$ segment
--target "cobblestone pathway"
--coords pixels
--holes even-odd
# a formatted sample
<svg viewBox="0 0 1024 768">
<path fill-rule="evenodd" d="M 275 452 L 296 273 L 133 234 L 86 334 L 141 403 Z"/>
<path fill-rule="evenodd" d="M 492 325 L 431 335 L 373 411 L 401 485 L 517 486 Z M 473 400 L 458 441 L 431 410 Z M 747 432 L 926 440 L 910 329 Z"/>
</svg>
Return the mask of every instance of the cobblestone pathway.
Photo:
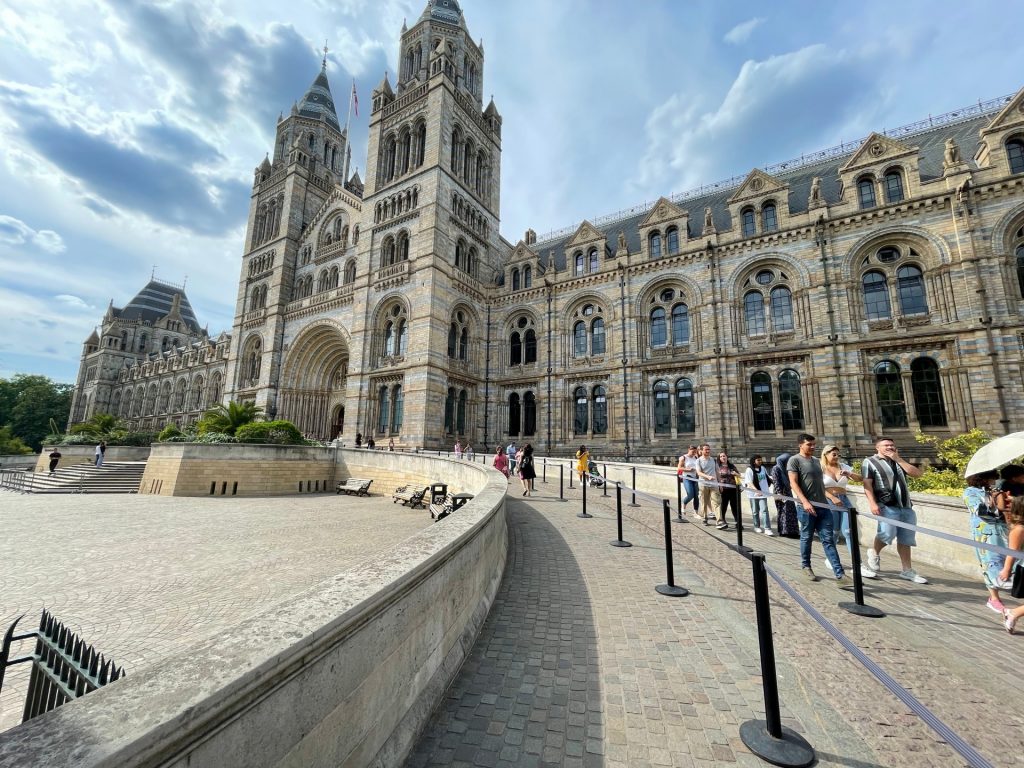
<svg viewBox="0 0 1024 768">
<path fill-rule="evenodd" d="M 392 504 L 390 498 L 323 495 L 245 499 L 188 499 L 133 495 L 27 496 L 0 492 L 0 634 L 20 614 L 27 614 L 18 628 L 32 627 L 44 606 L 132 674 L 162 659 L 388 549 L 430 524 L 429 514 Z M 27 665 L 10 668 L 0 700 L 0 731 L 19 723 L 27 679 Z M 28 643 L 14 653 L 29 652 Z"/>
<path fill-rule="evenodd" d="M 408 766 L 658 766 L 765 765 L 738 740 L 739 723 L 764 714 L 749 562 L 707 534 L 704 526 L 674 525 L 676 581 L 692 591 L 687 598 L 665 598 L 652 588 L 665 580 L 660 506 L 652 504 L 628 510 L 625 536 L 635 547 L 618 550 L 607 545 L 615 536 L 613 498 L 589 497 L 593 520 L 579 520 L 579 489 L 561 504 L 539 483 L 540 495 L 529 500 L 509 498 L 511 556 L 502 588 L 472 654 L 408 761 Z M 1009 701 L 1021 701 L 1021 668 L 1017 663 L 1024 638 L 1009 637 L 984 607 L 984 592 L 967 580 L 928 573 L 934 584 L 921 587 L 887 578 L 874 584 L 870 601 L 890 614 L 883 620 L 856 619 L 834 605 L 851 598 L 830 582 L 800 583 L 796 542 L 751 535 L 772 566 L 874 659 L 997 766 L 1017 764 L 1024 745 L 1024 724 Z M 817 751 L 819 764 L 861 768 L 872 766 L 957 766 L 965 763 L 772 583 L 773 617 L 784 723 L 805 735 Z M 986 713 L 999 712 L 997 726 Z"/>
</svg>

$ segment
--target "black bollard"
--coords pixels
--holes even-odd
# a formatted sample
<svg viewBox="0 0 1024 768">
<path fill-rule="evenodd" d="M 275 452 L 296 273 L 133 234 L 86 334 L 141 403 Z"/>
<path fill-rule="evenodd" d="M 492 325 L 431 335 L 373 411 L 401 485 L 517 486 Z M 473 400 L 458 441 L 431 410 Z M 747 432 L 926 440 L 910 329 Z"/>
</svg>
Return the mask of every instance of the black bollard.
<svg viewBox="0 0 1024 768">
<path fill-rule="evenodd" d="M 607 498 L 608 495 L 607 491 L 608 481 L 609 483 L 608 476 L 607 464 L 603 464 L 604 472 L 604 481 L 602 485 L 602 495 Z"/>
<path fill-rule="evenodd" d="M 687 589 L 675 585 L 672 548 L 670 513 L 671 502 L 667 499 L 663 499 L 664 530 L 665 542 L 667 583 L 656 586 L 656 591 L 660 594 L 668 596 L 681 597 L 689 594 Z"/>
<path fill-rule="evenodd" d="M 812 764 L 816 756 L 813 748 L 802 736 L 781 724 L 777 681 L 765 557 L 763 553 L 752 553 L 754 587 L 766 720 L 749 720 L 740 725 L 740 739 L 754 754 L 775 765 L 793 768 L 803 768 Z"/>
<path fill-rule="evenodd" d="M 559 501 L 567 501 L 564 497 L 564 465 L 559 464 Z"/>
<path fill-rule="evenodd" d="M 617 527 L 617 539 L 611 543 L 611 546 L 618 547 L 630 547 L 633 545 L 630 542 L 623 540 L 623 526 L 622 503 L 622 491 L 621 482 L 617 481 L 616 486 Z"/>
<path fill-rule="evenodd" d="M 542 461 L 542 471 L 543 473 L 542 478 L 542 482 L 546 484 L 546 470 L 547 466 L 546 462 L 546 458 L 545 457 Z"/>
<path fill-rule="evenodd" d="M 574 472 L 571 468 L 570 472 L 569 483 L 569 489 L 573 489 L 574 488 L 573 484 L 573 480 Z"/>
<path fill-rule="evenodd" d="M 683 485 L 681 476 L 677 476 L 677 516 L 674 522 L 679 523 L 684 523 L 685 521 L 682 512 L 682 487 Z"/>
<path fill-rule="evenodd" d="M 852 561 L 853 581 L 855 602 L 839 602 L 839 607 L 853 614 L 865 617 L 880 618 L 885 616 L 883 611 L 873 606 L 865 606 L 863 594 L 863 580 L 861 572 L 861 559 L 859 546 L 858 513 L 855 508 L 848 510 L 850 527 L 849 541 L 852 554 Z"/>
<path fill-rule="evenodd" d="M 587 488 L 588 484 L 585 479 L 581 482 L 582 498 L 582 512 L 576 515 L 581 518 L 588 519 L 594 517 L 587 513 Z"/>
<path fill-rule="evenodd" d="M 631 486 L 632 490 L 630 507 L 637 507 L 641 506 L 636 502 L 636 469 L 634 465 L 631 469 Z"/>
</svg>

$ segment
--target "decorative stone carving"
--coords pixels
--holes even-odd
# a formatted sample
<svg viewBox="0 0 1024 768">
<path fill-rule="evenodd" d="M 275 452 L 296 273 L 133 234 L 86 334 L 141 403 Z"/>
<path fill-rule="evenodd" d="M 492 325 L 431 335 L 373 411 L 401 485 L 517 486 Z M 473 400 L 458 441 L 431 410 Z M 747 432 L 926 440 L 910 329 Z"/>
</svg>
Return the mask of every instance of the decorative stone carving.
<svg viewBox="0 0 1024 768">
<path fill-rule="evenodd" d="M 703 231 L 705 234 L 716 232 L 712 212 L 712 210 L 709 206 L 705 208 L 704 225 Z"/>
<path fill-rule="evenodd" d="M 617 247 L 617 252 L 622 253 L 626 251 L 626 237 L 624 231 L 620 231 L 618 234 Z"/>
<path fill-rule="evenodd" d="M 807 208 L 812 209 L 822 206 L 824 202 L 821 196 L 821 178 L 816 176 L 812 180 Z"/>
</svg>

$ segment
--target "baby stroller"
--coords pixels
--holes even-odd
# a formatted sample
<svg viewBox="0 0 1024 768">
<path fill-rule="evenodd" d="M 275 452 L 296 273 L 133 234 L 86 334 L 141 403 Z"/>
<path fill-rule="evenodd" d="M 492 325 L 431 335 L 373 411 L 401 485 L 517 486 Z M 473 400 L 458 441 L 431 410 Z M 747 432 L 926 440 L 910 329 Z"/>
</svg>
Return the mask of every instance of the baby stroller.
<svg viewBox="0 0 1024 768">
<path fill-rule="evenodd" d="M 605 485 L 605 480 L 601 475 L 595 462 L 589 460 L 588 465 L 588 471 L 585 477 L 585 481 L 589 483 L 590 486 L 600 488 Z"/>
</svg>

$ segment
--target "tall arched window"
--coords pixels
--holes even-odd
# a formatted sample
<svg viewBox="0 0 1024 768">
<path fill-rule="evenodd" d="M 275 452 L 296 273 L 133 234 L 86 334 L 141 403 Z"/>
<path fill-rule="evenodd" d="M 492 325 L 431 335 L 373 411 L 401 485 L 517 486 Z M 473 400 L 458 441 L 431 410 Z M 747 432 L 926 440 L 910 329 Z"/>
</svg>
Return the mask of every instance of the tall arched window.
<svg viewBox="0 0 1024 768">
<path fill-rule="evenodd" d="M 582 321 L 577 321 L 573 328 L 573 345 L 574 357 L 579 358 L 587 357 L 587 339 L 586 324 Z"/>
<path fill-rule="evenodd" d="M 874 180 L 869 177 L 863 177 L 857 181 L 858 198 L 860 209 L 866 209 L 875 207 L 876 203 Z"/>
<path fill-rule="evenodd" d="M 899 365 L 891 361 L 882 361 L 874 367 L 876 397 L 879 410 L 880 423 L 883 428 L 907 427 L 907 414 Z"/>
<path fill-rule="evenodd" d="M 666 236 L 666 247 L 668 254 L 673 255 L 679 253 L 679 232 L 677 227 L 673 226 L 667 229 Z"/>
<path fill-rule="evenodd" d="M 409 260 L 409 236 L 407 232 L 403 231 L 399 233 L 397 240 L 397 249 L 396 260 L 397 262 Z"/>
<path fill-rule="evenodd" d="M 573 423 L 574 435 L 585 435 L 588 433 L 589 425 L 588 417 L 589 413 L 589 402 L 586 390 L 582 387 L 577 387 L 574 391 L 573 395 L 574 399 L 574 418 Z"/>
<path fill-rule="evenodd" d="M 524 339 L 524 364 L 537 363 L 537 347 L 536 334 L 533 329 L 529 329 L 525 332 Z"/>
<path fill-rule="evenodd" d="M 524 394 L 523 401 L 523 436 L 528 437 L 533 436 L 536 432 L 536 399 L 533 392 L 528 391 Z"/>
<path fill-rule="evenodd" d="M 791 369 L 786 369 L 779 374 L 779 392 L 782 426 L 784 430 L 804 430 L 804 417 L 799 373 Z"/>
<path fill-rule="evenodd" d="M 752 207 L 744 208 L 741 214 L 742 236 L 745 237 L 750 237 L 756 235 L 756 221 L 755 212 Z"/>
<path fill-rule="evenodd" d="M 403 424 L 404 412 L 404 394 L 402 385 L 399 384 L 394 386 L 392 397 L 392 413 L 391 426 L 392 432 L 396 434 L 400 432 Z"/>
<path fill-rule="evenodd" d="M 897 293 L 902 315 L 924 314 L 928 312 L 927 302 L 922 272 L 917 266 L 908 265 L 898 268 L 897 273 Z"/>
<path fill-rule="evenodd" d="M 770 293 L 770 298 L 772 325 L 774 331 L 779 332 L 790 331 L 794 329 L 792 298 L 790 290 L 784 286 L 779 286 L 772 289 Z"/>
<path fill-rule="evenodd" d="M 592 273 L 599 271 L 599 259 L 597 247 L 592 247 L 588 253 L 589 271 Z"/>
<path fill-rule="evenodd" d="M 461 156 L 460 149 L 463 142 L 461 128 L 455 127 L 452 132 L 451 143 L 450 165 L 453 175 L 458 176 L 460 172 L 460 162 Z"/>
<path fill-rule="evenodd" d="M 395 353 L 395 330 L 393 322 L 387 321 L 385 325 L 384 334 L 384 354 L 387 356 L 393 356 Z"/>
<path fill-rule="evenodd" d="M 465 361 L 468 359 L 468 352 L 469 342 L 468 327 L 463 327 L 459 339 L 459 351 L 458 356 L 460 360 Z"/>
<path fill-rule="evenodd" d="M 605 328 L 603 319 L 597 318 L 592 322 L 591 329 L 591 352 L 594 356 L 604 354 L 606 349 L 605 336 Z"/>
<path fill-rule="evenodd" d="M 671 434 L 671 396 L 668 383 L 662 380 L 658 380 L 653 386 L 653 400 L 654 430 L 655 434 Z"/>
<path fill-rule="evenodd" d="M 778 229 L 777 210 L 774 203 L 765 203 L 762 208 L 762 232 L 773 232 Z"/>
<path fill-rule="evenodd" d="M 686 303 L 679 303 L 672 306 L 671 315 L 672 343 L 675 347 L 689 344 L 690 330 L 690 323 L 688 309 Z"/>
<path fill-rule="evenodd" d="M 1006 143 L 1006 150 L 1010 168 L 1010 172 L 1015 174 L 1024 172 L 1024 141 L 1018 139 L 1014 139 Z"/>
<path fill-rule="evenodd" d="M 390 413 L 389 390 L 387 386 L 380 386 L 379 391 L 378 427 L 377 432 L 385 435 L 388 430 L 389 417 Z"/>
<path fill-rule="evenodd" d="M 468 397 L 466 390 L 461 390 L 458 399 L 456 426 L 457 434 L 464 435 L 466 431 L 466 421 Z"/>
<path fill-rule="evenodd" d="M 664 308 L 660 307 L 656 307 L 650 314 L 650 338 L 652 347 L 664 347 L 667 343 L 666 314 Z"/>
<path fill-rule="evenodd" d="M 444 413 L 444 429 L 446 434 L 452 434 L 455 430 L 455 418 L 456 396 L 454 387 L 449 387 L 446 394 Z"/>
<path fill-rule="evenodd" d="M 662 241 L 661 234 L 656 231 L 651 233 L 650 234 L 648 239 L 649 247 L 649 254 L 651 259 L 660 258 L 662 254 Z"/>
<path fill-rule="evenodd" d="M 608 425 L 607 408 L 607 399 L 605 387 L 599 385 L 593 388 L 592 412 L 593 432 L 596 435 L 602 435 L 607 434 Z"/>
<path fill-rule="evenodd" d="M 891 204 L 901 202 L 904 198 L 904 190 L 902 176 L 898 170 L 893 170 L 886 173 L 884 177 L 884 185 L 887 203 Z"/>
<path fill-rule="evenodd" d="M 447 353 L 449 358 L 455 358 L 457 353 L 457 340 L 458 330 L 456 325 L 454 322 L 450 324 L 447 342 Z"/>
<path fill-rule="evenodd" d="M 346 265 L 344 274 L 345 284 L 350 284 L 354 282 L 356 275 L 356 265 L 354 259 Z"/>
<path fill-rule="evenodd" d="M 946 427 L 948 423 L 944 403 L 938 365 L 933 359 L 926 357 L 920 357 L 911 362 L 911 383 L 916 416 L 919 423 L 922 427 Z"/>
<path fill-rule="evenodd" d="M 862 280 L 864 298 L 865 314 L 868 320 L 879 320 L 891 318 L 891 307 L 886 277 L 883 273 L 876 271 L 870 271 L 865 274 Z"/>
<path fill-rule="evenodd" d="M 507 431 L 510 436 L 520 436 L 521 413 L 520 398 L 517 393 L 511 393 L 508 398 L 508 429 Z"/>
<path fill-rule="evenodd" d="M 754 431 L 769 431 L 775 429 L 774 404 L 770 377 L 768 373 L 758 372 L 751 375 L 751 398 Z"/>
<path fill-rule="evenodd" d="M 526 265 L 523 269 L 523 288 L 528 289 L 532 287 L 532 269 L 530 265 Z"/>
<path fill-rule="evenodd" d="M 519 269 L 512 269 L 512 290 L 516 291 L 520 290 L 521 286 L 521 280 L 520 273 Z"/>
<path fill-rule="evenodd" d="M 695 412 L 693 387 L 691 379 L 684 378 L 677 381 L 676 386 L 676 425 L 677 433 L 695 433 Z"/>
<path fill-rule="evenodd" d="M 514 331 L 511 335 L 510 340 L 510 365 L 518 365 L 522 364 L 522 342 L 520 334 L 518 331 Z"/>
<path fill-rule="evenodd" d="M 584 256 L 582 252 L 577 252 L 574 257 L 575 265 L 575 270 L 574 274 L 577 276 L 583 275 L 585 270 L 585 261 Z"/>
<path fill-rule="evenodd" d="M 1024 298 L 1024 244 L 1020 244 L 1016 249 L 1016 272 L 1018 281 L 1018 285 L 1021 297 Z"/>
<path fill-rule="evenodd" d="M 746 294 L 744 298 L 744 317 L 747 336 L 754 336 L 764 335 L 766 332 L 766 326 L 764 308 L 764 298 L 760 292 L 752 291 Z"/>
</svg>

